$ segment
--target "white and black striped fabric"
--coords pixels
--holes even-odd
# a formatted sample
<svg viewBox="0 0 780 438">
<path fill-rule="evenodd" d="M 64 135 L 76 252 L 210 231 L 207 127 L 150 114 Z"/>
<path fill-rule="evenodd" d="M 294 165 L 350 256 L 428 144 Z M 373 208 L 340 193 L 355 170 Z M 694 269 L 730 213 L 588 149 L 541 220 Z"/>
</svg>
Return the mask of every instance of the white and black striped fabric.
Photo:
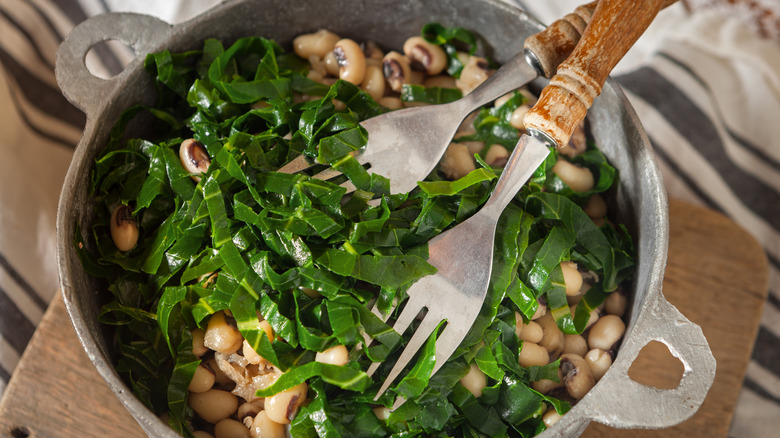
<svg viewBox="0 0 780 438">
<path fill-rule="evenodd" d="M 680 5 L 675 5 L 663 12 L 614 72 L 645 126 L 660 164 L 670 196 L 703 205 L 726 214 L 754 234 L 765 247 L 770 263 L 770 292 L 730 435 L 736 437 L 773 436 L 780 427 L 780 122 L 780 41 L 764 38 L 742 19 L 746 15 L 709 12 L 691 14 Z M 177 22 L 216 4 L 218 0 L 176 1 L 142 0 L 0 0 L 0 155 L 0 287 L 0 396 L 57 287 L 54 225 L 59 191 L 85 116 L 66 101 L 57 89 L 53 68 L 57 45 L 76 23 L 108 9 L 152 13 L 170 22 Z M 546 24 L 574 9 L 582 0 L 526 0 L 521 3 Z M 105 50 L 99 53 L 97 68 L 109 72 L 121 69 L 122 57 Z M 759 4 L 775 0 L 754 0 Z"/>
</svg>

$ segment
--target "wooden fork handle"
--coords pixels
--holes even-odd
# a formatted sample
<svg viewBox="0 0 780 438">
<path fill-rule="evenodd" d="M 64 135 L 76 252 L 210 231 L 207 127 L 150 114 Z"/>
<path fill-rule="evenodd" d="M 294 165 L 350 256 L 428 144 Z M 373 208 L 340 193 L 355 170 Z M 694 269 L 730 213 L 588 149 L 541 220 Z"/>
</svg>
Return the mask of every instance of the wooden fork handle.
<svg viewBox="0 0 780 438">
<path fill-rule="evenodd" d="M 538 71 L 542 72 L 545 77 L 550 78 L 555 74 L 558 66 L 572 53 L 591 19 L 598 2 L 594 1 L 577 7 L 575 11 L 554 22 L 544 30 L 537 33 L 527 38 L 524 43 L 526 54 L 532 58 Z"/>
<path fill-rule="evenodd" d="M 591 19 L 575 49 L 568 58 L 558 66 L 556 74 L 542 92 L 536 105 L 529 111 L 524 120 L 526 128 L 531 132 L 535 131 L 544 133 L 560 147 L 567 144 L 575 127 L 583 120 L 595 97 L 599 95 L 607 77 L 614 67 L 646 29 L 661 9 L 677 0 L 600 0 L 596 6 Z"/>
</svg>

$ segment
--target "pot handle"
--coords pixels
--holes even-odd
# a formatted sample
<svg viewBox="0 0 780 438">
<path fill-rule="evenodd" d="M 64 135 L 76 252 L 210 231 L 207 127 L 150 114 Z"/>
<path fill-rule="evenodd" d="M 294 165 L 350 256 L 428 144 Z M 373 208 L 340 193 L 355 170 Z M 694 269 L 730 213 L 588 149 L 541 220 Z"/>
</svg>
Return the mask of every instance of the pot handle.
<svg viewBox="0 0 780 438">
<path fill-rule="evenodd" d="M 653 306 L 647 308 L 620 349 L 618 359 L 600 381 L 599 401 L 591 400 L 598 404 L 591 419 L 616 428 L 662 428 L 677 424 L 691 417 L 703 402 L 715 378 L 716 362 L 701 328 L 688 319 L 659 293 Z M 684 373 L 678 387 L 671 389 L 659 389 L 638 383 L 628 376 L 628 371 L 643 347 L 654 340 L 665 344 L 673 356 L 679 359 L 684 367 Z"/>
<path fill-rule="evenodd" d="M 170 33 L 173 26 L 153 16 L 131 13 L 106 13 L 89 18 L 75 27 L 67 36 L 58 49 L 55 68 L 57 81 L 65 97 L 88 115 L 94 114 L 107 100 L 106 98 L 127 73 L 128 68 L 111 78 L 105 79 L 94 76 L 87 68 L 85 61 L 88 51 L 95 45 L 103 41 L 118 40 L 133 48 L 137 58 L 132 62 L 142 62 L 146 54 L 155 50 Z"/>
</svg>

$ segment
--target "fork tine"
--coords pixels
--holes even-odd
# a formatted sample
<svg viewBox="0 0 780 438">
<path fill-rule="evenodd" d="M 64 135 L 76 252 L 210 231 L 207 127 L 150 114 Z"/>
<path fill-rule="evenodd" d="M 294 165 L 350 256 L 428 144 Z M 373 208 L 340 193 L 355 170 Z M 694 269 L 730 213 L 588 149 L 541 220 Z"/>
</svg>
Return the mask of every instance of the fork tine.
<svg viewBox="0 0 780 438">
<path fill-rule="evenodd" d="M 313 164 L 309 163 L 304 155 L 299 155 L 294 159 L 289 162 L 277 170 L 277 172 L 286 173 L 291 174 L 299 172 L 313 166 Z"/>
<path fill-rule="evenodd" d="M 312 175 L 312 179 L 313 178 L 321 180 L 328 180 L 342 175 L 342 173 L 332 168 L 328 168 L 316 174 Z"/>
<path fill-rule="evenodd" d="M 435 364 L 431 374 L 433 377 L 443 365 L 451 356 L 464 338 L 470 326 L 469 324 L 463 325 L 456 323 L 452 324 L 448 321 L 447 325 L 438 337 L 436 341 L 436 355 Z M 390 410 L 394 411 L 406 402 L 406 399 L 398 396 Z"/>
<path fill-rule="evenodd" d="M 387 313 L 383 313 L 383 312 L 379 310 L 376 300 L 370 310 L 374 315 L 378 317 L 381 321 L 386 323 L 389 318 L 395 310 L 397 306 L 396 302 L 393 303 L 388 310 Z"/>
<path fill-rule="evenodd" d="M 393 330 L 402 335 L 403 334 L 422 308 L 412 296 L 407 301 L 406 305 L 393 326 Z M 373 362 L 367 370 L 367 375 L 371 376 L 381 364 L 381 362 Z"/>
<path fill-rule="evenodd" d="M 448 323 L 437 339 L 436 344 L 436 361 L 432 373 L 433 376 L 451 356 L 460 344 L 473 324 L 473 322 L 467 324 L 457 323 L 452 323 Z"/>
<path fill-rule="evenodd" d="M 399 357 L 377 393 L 374 400 L 378 400 L 381 395 L 388 389 L 398 375 L 427 340 L 431 333 L 434 331 L 441 321 L 438 315 L 433 315 L 429 313 L 417 328 L 409 342 Z"/>
</svg>

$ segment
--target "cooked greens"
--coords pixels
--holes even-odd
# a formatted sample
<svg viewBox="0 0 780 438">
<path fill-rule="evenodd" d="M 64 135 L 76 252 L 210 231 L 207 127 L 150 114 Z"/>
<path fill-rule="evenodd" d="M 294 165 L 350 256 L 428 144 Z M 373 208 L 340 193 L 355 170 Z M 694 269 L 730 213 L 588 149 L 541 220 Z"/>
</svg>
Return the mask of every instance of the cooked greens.
<svg viewBox="0 0 780 438">
<path fill-rule="evenodd" d="M 358 122 L 386 111 L 367 94 L 345 80 L 328 87 L 307 78 L 308 64 L 266 38 L 242 38 L 227 47 L 217 40 L 205 40 L 202 50 L 148 55 L 145 66 L 155 81 L 159 99 L 154 106 L 129 108 L 117 123 L 91 174 L 91 188 L 97 207 L 94 227 L 74 236 L 87 272 L 104 280 L 112 299 L 103 305 L 99 320 L 114 327 L 118 358 L 116 366 L 141 401 L 157 414 L 168 413 L 170 426 L 189 437 L 198 421 L 187 403 L 187 387 L 200 360 L 192 351 L 192 329 L 204 326 L 213 313 L 229 309 L 247 343 L 285 374 L 257 395 L 267 396 L 307 381 L 310 402 L 301 408 L 291 425 L 292 436 L 531 436 L 545 428 L 539 416 L 550 404 L 563 414 L 570 404 L 533 390 L 529 383 L 542 379 L 557 380 L 557 363 L 527 369 L 518 365 L 519 340 L 515 332 L 515 310 L 531 319 L 541 298 L 546 301 L 563 333 L 581 333 L 591 311 L 632 274 L 633 247 L 625 229 L 606 223 L 599 228 L 580 207 L 591 193 L 575 193 L 550 171 L 558 155 L 555 150 L 503 214 L 497 230 L 494 265 L 488 296 L 473 329 L 450 360 L 432 377 L 434 350 L 432 337 L 400 381 L 376 402 L 372 399 L 390 367 L 383 365 L 371 379 L 365 372 L 372 360 L 392 362 L 406 341 L 366 307 L 373 299 L 385 311 L 418 279 L 436 272 L 427 262 L 427 240 L 469 217 L 485 202 L 500 171 L 484 164 L 460 180 L 447 181 L 436 172 L 409 194 L 389 195 L 387 180 L 364 169 L 349 153 L 366 145 L 366 134 Z M 476 134 L 466 139 L 514 147 L 519 132 L 508 123 L 511 112 L 525 101 L 518 92 L 500 108 L 482 108 L 475 122 Z M 300 153 L 343 172 L 360 190 L 346 200 L 339 183 L 274 172 Z M 571 315 L 558 264 L 571 259 L 595 273 L 598 280 Z M 141 233 L 136 248 L 123 253 L 114 248 L 109 231 L 110 212 L 120 205 L 130 205 Z M 178 146 L 189 137 L 202 142 L 211 158 L 209 170 L 196 183 L 178 160 Z M 577 162 L 591 169 L 597 181 L 592 193 L 608 191 L 616 182 L 616 171 L 592 144 Z M 422 33 L 454 54 L 454 43 L 476 46 L 476 39 L 467 31 L 430 24 Z M 407 100 L 439 102 L 460 98 L 459 90 L 406 88 Z M 474 362 L 488 377 L 488 385 L 478 399 L 458 383 Z M 336 345 L 348 346 L 351 361 L 345 367 L 314 362 L 315 353 Z M 378 419 L 372 408 L 391 405 L 398 394 L 409 400 L 385 420 Z M 271 341 L 257 325 L 259 313 L 279 336 Z M 143 137 L 127 139 L 126 127 L 143 126 Z M 367 204 L 372 197 L 382 199 L 377 207 Z M 457 59 L 449 67 L 456 74 Z"/>
</svg>

